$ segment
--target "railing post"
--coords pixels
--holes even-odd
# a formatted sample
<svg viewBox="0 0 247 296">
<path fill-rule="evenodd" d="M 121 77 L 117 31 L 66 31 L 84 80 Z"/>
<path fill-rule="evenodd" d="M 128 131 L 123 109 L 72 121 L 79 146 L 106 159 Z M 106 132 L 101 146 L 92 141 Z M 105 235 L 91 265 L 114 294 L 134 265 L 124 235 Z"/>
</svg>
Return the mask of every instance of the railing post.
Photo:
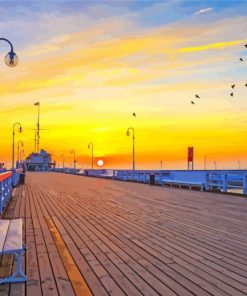
<svg viewBox="0 0 247 296">
<path fill-rule="evenodd" d="M 209 180 L 210 182 L 209 177 L 209 173 L 206 173 L 206 178 L 205 182 L 206 180 L 205 185 L 205 190 L 208 191 L 209 189 Z"/>
<path fill-rule="evenodd" d="M 0 214 L 2 214 L 3 204 L 3 182 L 4 181 L 0 182 Z"/>
<path fill-rule="evenodd" d="M 244 174 L 243 177 L 243 195 L 247 195 L 247 174 Z"/>
<path fill-rule="evenodd" d="M 223 177 L 222 182 L 223 180 L 223 192 L 227 192 L 227 174 L 223 174 L 222 177 Z"/>
<path fill-rule="evenodd" d="M 159 179 L 159 184 L 162 185 L 162 170 L 160 170 Z"/>
</svg>

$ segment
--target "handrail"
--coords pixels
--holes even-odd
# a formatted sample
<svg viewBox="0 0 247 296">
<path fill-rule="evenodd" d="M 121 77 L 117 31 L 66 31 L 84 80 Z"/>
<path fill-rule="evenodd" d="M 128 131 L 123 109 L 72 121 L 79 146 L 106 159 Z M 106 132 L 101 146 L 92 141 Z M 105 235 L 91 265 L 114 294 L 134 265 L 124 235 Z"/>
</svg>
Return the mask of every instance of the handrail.
<svg viewBox="0 0 247 296">
<path fill-rule="evenodd" d="M 0 182 L 1 182 L 7 179 L 12 176 L 12 171 L 6 171 L 8 172 L 4 172 L 0 174 Z"/>
</svg>

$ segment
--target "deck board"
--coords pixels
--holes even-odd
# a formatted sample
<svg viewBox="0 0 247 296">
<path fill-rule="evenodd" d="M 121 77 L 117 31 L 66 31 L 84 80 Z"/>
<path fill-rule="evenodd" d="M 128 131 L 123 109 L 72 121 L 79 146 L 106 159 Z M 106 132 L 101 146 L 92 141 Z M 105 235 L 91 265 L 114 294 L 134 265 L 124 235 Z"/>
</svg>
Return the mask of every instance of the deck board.
<svg viewBox="0 0 247 296">
<path fill-rule="evenodd" d="M 247 294 L 247 199 L 238 197 L 213 193 L 209 193 L 172 188 L 165 188 L 128 182 L 124 182 L 54 173 L 27 173 L 26 185 L 18 187 L 5 213 L 4 219 L 23 218 L 23 241 L 28 247 L 23 262 L 28 278 L 27 284 L 0 285 L 0 295 L 12 296 L 19 295 L 52 296 L 63 295 L 67 296 L 80 295 L 82 290 L 85 295 L 131 295 L 167 295 L 179 295 L 183 296 L 198 295 L 230 295 L 243 296 Z M 13 256 L 3 256 L 0 271 L 0 275 L 9 274 L 14 267 Z"/>
</svg>

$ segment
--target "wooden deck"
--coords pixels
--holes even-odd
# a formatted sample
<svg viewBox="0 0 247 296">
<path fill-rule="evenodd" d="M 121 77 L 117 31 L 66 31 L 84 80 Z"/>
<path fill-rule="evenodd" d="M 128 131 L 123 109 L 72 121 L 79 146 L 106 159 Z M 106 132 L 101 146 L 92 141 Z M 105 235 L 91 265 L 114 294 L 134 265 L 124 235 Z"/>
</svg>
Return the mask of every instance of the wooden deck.
<svg viewBox="0 0 247 296">
<path fill-rule="evenodd" d="M 227 295 L 242 296 L 247 295 L 247 200 L 241 197 L 185 190 L 156 187 L 140 184 L 53 173 L 28 173 L 26 185 L 20 187 L 15 191 L 4 218 L 23 218 L 24 242 L 27 248 L 26 256 L 23 261 L 28 279 L 27 284 L 0 285 L 0 296 L 11 295 L 45 296 L 54 295 L 82 296 L 93 295 L 151 295 L 183 295 Z M 12 267 L 12 257 L 8 255 L 1 258 L 0 275 L 8 274 Z"/>
</svg>

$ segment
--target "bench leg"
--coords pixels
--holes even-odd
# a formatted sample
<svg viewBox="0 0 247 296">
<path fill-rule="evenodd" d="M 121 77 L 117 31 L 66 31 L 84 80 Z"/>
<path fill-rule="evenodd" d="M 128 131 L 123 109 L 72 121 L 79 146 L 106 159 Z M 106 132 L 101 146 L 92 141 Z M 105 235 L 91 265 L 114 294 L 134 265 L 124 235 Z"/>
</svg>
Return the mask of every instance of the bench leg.
<svg viewBox="0 0 247 296">
<path fill-rule="evenodd" d="M 25 282 L 27 279 L 26 275 L 23 273 L 22 268 L 22 255 L 23 255 L 25 251 L 24 249 L 20 251 L 19 251 L 16 253 L 15 254 L 17 262 L 16 270 L 10 277 L 6 278 L 0 279 L 0 284 L 6 283 L 10 283 Z"/>
</svg>

